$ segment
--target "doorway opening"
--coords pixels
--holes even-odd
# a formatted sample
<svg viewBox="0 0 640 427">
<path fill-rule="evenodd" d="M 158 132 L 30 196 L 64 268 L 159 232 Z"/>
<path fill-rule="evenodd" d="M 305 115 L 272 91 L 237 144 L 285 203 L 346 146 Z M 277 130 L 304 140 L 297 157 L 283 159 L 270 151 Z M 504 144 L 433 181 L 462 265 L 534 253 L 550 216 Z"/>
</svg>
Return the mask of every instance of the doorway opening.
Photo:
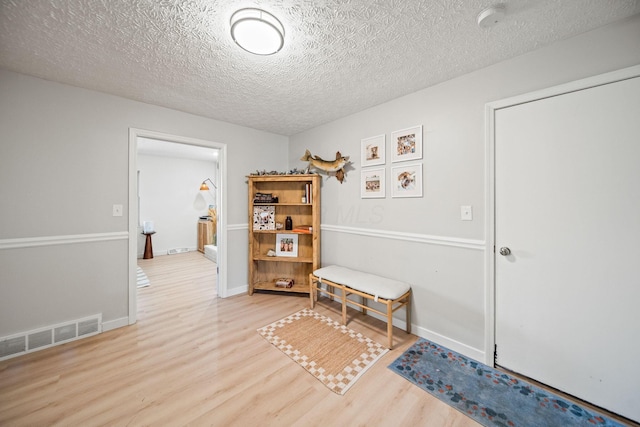
<svg viewBox="0 0 640 427">
<path fill-rule="evenodd" d="M 227 296 L 226 269 L 226 199 L 225 195 L 226 161 L 226 144 L 130 128 L 129 146 L 129 324 L 135 323 L 137 319 L 138 257 L 149 256 L 150 248 L 145 252 L 145 244 L 151 243 L 145 233 L 158 234 L 153 237 L 153 252 L 160 254 L 179 254 L 183 252 L 198 251 L 215 263 L 212 267 L 216 275 L 217 294 L 221 297 Z"/>
</svg>

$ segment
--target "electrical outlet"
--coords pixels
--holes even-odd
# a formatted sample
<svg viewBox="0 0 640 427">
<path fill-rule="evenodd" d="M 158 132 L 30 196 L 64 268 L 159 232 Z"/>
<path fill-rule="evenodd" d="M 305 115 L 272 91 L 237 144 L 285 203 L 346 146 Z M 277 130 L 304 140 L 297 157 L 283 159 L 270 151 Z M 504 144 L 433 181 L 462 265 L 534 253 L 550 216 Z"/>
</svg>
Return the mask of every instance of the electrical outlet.
<svg viewBox="0 0 640 427">
<path fill-rule="evenodd" d="M 123 205 L 119 204 L 114 204 L 113 207 L 113 211 L 112 215 L 115 217 L 119 217 L 123 216 Z"/>
<path fill-rule="evenodd" d="M 473 219 L 472 210 L 472 206 L 461 206 L 461 220 L 466 221 L 470 221 Z"/>
</svg>

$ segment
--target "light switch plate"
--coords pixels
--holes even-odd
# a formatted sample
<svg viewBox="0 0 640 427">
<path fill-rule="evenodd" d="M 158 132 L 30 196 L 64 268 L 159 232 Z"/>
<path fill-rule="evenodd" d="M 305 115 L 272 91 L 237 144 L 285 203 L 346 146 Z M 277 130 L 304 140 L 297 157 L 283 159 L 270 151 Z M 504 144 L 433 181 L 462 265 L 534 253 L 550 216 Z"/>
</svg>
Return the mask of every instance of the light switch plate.
<svg viewBox="0 0 640 427">
<path fill-rule="evenodd" d="M 461 220 L 466 221 L 471 221 L 473 218 L 472 210 L 472 206 L 461 206 Z"/>
<path fill-rule="evenodd" d="M 123 216 L 123 205 L 119 204 L 114 204 L 113 207 L 113 214 L 111 214 L 115 217 L 119 217 Z"/>
</svg>

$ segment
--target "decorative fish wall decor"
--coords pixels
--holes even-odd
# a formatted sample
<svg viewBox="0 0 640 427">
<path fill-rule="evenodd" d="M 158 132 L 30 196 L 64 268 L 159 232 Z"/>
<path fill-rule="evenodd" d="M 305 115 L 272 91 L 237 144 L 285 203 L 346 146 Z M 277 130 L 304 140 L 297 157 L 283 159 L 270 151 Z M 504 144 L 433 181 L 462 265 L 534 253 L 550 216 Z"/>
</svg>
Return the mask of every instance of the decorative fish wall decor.
<svg viewBox="0 0 640 427">
<path fill-rule="evenodd" d="M 312 155 L 308 149 L 307 150 L 301 160 L 309 162 L 309 167 L 320 171 L 326 172 L 330 174 L 334 174 L 340 183 L 343 182 L 345 175 L 344 167 L 350 164 L 349 156 L 342 156 L 340 152 L 336 152 L 336 159 L 332 161 L 328 161 L 316 156 Z"/>
</svg>

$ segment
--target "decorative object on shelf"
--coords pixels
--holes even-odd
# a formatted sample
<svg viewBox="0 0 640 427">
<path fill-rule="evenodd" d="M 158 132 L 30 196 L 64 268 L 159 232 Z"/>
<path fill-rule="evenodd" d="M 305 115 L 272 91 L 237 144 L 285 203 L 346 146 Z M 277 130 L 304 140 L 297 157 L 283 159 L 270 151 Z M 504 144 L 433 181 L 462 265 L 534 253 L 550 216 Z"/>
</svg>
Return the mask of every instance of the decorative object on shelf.
<svg viewBox="0 0 640 427">
<path fill-rule="evenodd" d="M 385 191 L 386 186 L 385 181 L 385 168 L 375 168 L 373 169 L 366 169 L 361 171 L 361 198 L 386 198 Z"/>
<path fill-rule="evenodd" d="M 306 183 L 305 186 L 305 194 L 302 198 L 302 203 L 309 204 L 313 203 L 313 188 L 311 183 Z"/>
<path fill-rule="evenodd" d="M 254 206 L 253 211 L 253 230 L 275 230 L 275 207 L 272 205 L 264 206 Z"/>
<path fill-rule="evenodd" d="M 406 165 L 394 167 L 391 169 L 392 177 L 392 197 L 423 197 L 422 172 L 422 164 L 412 164 L 410 165 Z"/>
<path fill-rule="evenodd" d="M 364 167 L 378 165 L 382 165 L 386 163 L 385 146 L 385 134 L 367 138 L 361 140 L 361 166 Z"/>
<path fill-rule="evenodd" d="M 422 158 L 422 125 L 393 132 L 391 133 L 392 162 L 396 162 L 420 159 Z"/>
<path fill-rule="evenodd" d="M 276 253 L 273 249 L 269 249 L 266 254 L 267 256 L 271 257 L 275 257 L 276 255 Z"/>
<path fill-rule="evenodd" d="M 351 163 L 349 160 L 350 156 L 342 156 L 340 152 L 336 152 L 336 159 L 332 161 L 328 161 L 316 156 L 312 155 L 308 149 L 307 150 L 301 160 L 309 162 L 309 168 L 329 173 L 330 174 L 334 174 L 340 183 L 342 183 L 345 176 L 344 167 Z"/>
<path fill-rule="evenodd" d="M 298 235 L 294 234 L 276 234 L 276 256 L 285 257 L 298 257 Z"/>
<path fill-rule="evenodd" d="M 293 287 L 294 283 L 294 279 L 290 278 L 277 278 L 279 279 L 275 279 L 275 286 L 278 287 L 285 288 L 289 288 Z"/>
<path fill-rule="evenodd" d="M 256 193 L 256 194 L 253 201 L 254 204 L 269 204 L 278 203 L 278 198 L 277 196 L 273 196 L 273 194 L 267 193 Z"/>
<path fill-rule="evenodd" d="M 313 230 L 313 227 L 310 225 L 298 225 L 293 228 L 292 231 L 296 233 L 308 234 L 312 234 Z"/>
<path fill-rule="evenodd" d="M 285 230 L 292 230 L 293 227 L 292 222 L 292 218 L 289 216 L 287 216 L 285 220 Z"/>
<path fill-rule="evenodd" d="M 249 174 L 249 176 L 260 176 L 275 175 L 279 176 L 288 175 L 305 175 L 309 173 L 306 169 L 301 170 L 296 168 L 295 168 L 285 172 L 274 171 L 276 170 L 269 171 L 263 170 L 262 171 L 258 170 Z"/>
</svg>

